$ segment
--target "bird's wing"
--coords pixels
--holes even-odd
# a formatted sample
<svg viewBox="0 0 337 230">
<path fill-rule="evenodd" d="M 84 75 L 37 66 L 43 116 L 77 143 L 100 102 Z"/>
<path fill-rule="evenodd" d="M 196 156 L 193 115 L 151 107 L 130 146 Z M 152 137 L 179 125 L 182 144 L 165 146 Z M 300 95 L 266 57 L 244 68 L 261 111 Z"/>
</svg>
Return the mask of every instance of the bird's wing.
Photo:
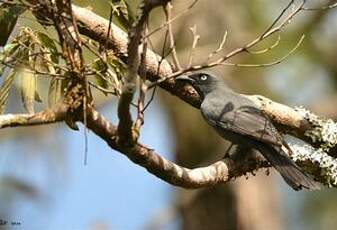
<svg viewBox="0 0 337 230">
<path fill-rule="evenodd" d="M 283 139 L 278 132 L 271 122 L 258 108 L 251 106 L 242 106 L 229 112 L 225 112 L 229 110 L 225 108 L 223 112 L 213 121 L 218 128 L 227 130 L 241 135 L 248 136 L 262 142 L 269 143 L 275 145 L 282 146 L 283 142 Z"/>
</svg>

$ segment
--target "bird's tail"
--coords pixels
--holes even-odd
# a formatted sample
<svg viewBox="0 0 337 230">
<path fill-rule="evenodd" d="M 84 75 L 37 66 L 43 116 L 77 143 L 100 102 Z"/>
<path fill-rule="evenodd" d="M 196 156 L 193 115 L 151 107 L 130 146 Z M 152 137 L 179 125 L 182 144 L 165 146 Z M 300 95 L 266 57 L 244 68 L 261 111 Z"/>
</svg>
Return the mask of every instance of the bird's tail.
<svg viewBox="0 0 337 230">
<path fill-rule="evenodd" d="M 292 151 L 284 145 L 282 148 L 273 146 L 268 144 L 261 143 L 258 148 L 262 154 L 266 159 L 281 175 L 288 185 L 289 185 L 295 190 L 301 190 L 302 188 L 310 190 L 316 190 L 320 189 L 320 183 L 315 181 L 300 169 L 288 156 L 285 151 Z"/>
</svg>

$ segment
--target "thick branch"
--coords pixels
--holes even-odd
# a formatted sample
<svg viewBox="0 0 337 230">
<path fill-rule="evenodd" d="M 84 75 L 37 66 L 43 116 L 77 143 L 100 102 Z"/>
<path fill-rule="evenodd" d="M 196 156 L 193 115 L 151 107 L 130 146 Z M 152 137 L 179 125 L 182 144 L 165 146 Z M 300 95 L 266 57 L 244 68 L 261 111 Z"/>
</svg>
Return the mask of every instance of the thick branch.
<svg viewBox="0 0 337 230">
<path fill-rule="evenodd" d="M 147 20 L 151 11 L 153 8 L 162 4 L 166 4 L 167 0 L 163 1 L 159 0 L 143 0 L 140 4 L 139 9 L 139 13 L 137 17 L 137 20 L 131 28 L 129 32 L 129 41 L 127 49 L 127 62 L 128 70 L 126 75 L 124 79 L 124 83 L 121 96 L 119 101 L 118 108 L 118 114 L 119 120 L 118 128 L 119 140 L 123 143 L 128 143 L 136 141 L 138 135 L 133 135 L 133 131 L 132 129 L 133 123 L 130 111 L 130 105 L 132 101 L 135 91 L 136 91 L 137 77 L 139 71 L 140 61 L 140 46 L 144 44 L 142 40 L 144 36 Z M 145 53 L 146 56 L 146 50 Z"/>
<path fill-rule="evenodd" d="M 279 125 L 278 128 L 287 133 L 292 133 L 298 136 L 303 138 L 306 130 L 310 129 L 311 125 L 299 112 L 292 108 L 286 105 L 281 104 L 273 101 L 263 96 L 257 95 L 247 95 L 248 98 L 252 100 L 256 104 L 273 120 L 273 122 Z"/>
<path fill-rule="evenodd" d="M 318 147 L 327 152 L 331 155 L 336 156 L 337 154 L 337 124 L 333 120 L 329 119 L 322 118 L 314 114 L 309 111 L 302 108 L 292 108 L 286 105 L 281 104 L 273 101 L 265 97 L 258 95 L 248 96 L 247 97 L 255 102 L 268 116 L 277 126 L 279 130 L 280 130 L 284 133 L 290 134 L 305 141 L 309 143 L 315 147 Z"/>
<path fill-rule="evenodd" d="M 51 108 L 34 114 L 10 114 L 0 115 L 0 129 L 8 127 L 31 126 L 37 125 L 41 125 L 53 123 L 65 120 L 69 106 L 63 103 L 58 103 L 60 104 L 57 104 Z"/>
<path fill-rule="evenodd" d="M 87 124 L 89 129 L 104 140 L 111 148 L 116 150 L 126 156 L 135 163 L 143 167 L 152 174 L 173 185 L 188 188 L 194 188 L 205 187 L 217 184 L 223 184 L 228 182 L 232 179 L 254 171 L 260 168 L 269 166 L 269 164 L 254 152 L 247 152 L 244 150 L 232 159 L 228 158 L 218 161 L 206 167 L 202 167 L 193 169 L 189 169 L 178 165 L 164 158 L 153 150 L 139 143 L 132 146 L 121 145 L 118 139 L 117 128 L 103 117 L 100 113 L 89 107 Z M 326 185 L 337 186 L 337 164 L 336 160 L 325 153 L 321 151 L 316 151 L 310 147 L 303 145 L 294 144 L 290 145 L 294 152 L 290 157 L 300 165 L 308 172 L 314 175 L 315 179 Z"/>
<path fill-rule="evenodd" d="M 141 42 L 143 36 L 148 15 L 151 9 L 147 11 L 140 10 L 137 21 L 131 28 L 129 32 L 129 43 L 127 49 L 128 56 L 127 59 L 127 73 L 124 79 L 124 83 L 121 96 L 119 101 L 118 108 L 118 115 L 119 119 L 118 130 L 120 140 L 125 143 L 126 141 L 133 142 L 135 138 L 133 136 L 132 127 L 133 123 L 132 118 L 130 111 L 130 105 L 132 101 L 135 91 L 136 91 L 137 77 L 140 61 L 139 46 Z"/>
<path fill-rule="evenodd" d="M 266 163 L 258 160 L 245 161 L 244 163 L 237 164 L 229 159 L 219 161 L 209 166 L 193 169 L 184 168 L 162 157 L 153 150 L 137 142 L 134 146 L 130 147 L 120 144 L 117 137 L 117 128 L 103 117 L 100 113 L 90 108 L 88 112 L 87 122 L 88 128 L 92 130 L 97 135 L 107 142 L 109 146 L 127 156 L 133 162 L 141 166 L 154 175 L 173 185 L 189 188 L 195 188 L 208 186 L 227 182 L 232 178 L 237 177 L 266 165 Z"/>
</svg>

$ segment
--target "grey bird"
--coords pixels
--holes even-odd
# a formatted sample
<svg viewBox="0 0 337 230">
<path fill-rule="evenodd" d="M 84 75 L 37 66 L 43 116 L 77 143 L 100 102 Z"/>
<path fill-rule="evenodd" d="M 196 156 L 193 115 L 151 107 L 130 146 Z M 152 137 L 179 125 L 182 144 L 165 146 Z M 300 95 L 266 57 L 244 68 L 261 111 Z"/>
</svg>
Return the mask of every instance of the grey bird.
<svg viewBox="0 0 337 230">
<path fill-rule="evenodd" d="M 320 188 L 319 183 L 315 181 L 305 173 L 288 157 L 287 152 L 291 154 L 291 149 L 266 115 L 260 110 L 256 104 L 247 98 L 240 94 L 235 92 L 226 85 L 221 79 L 210 73 L 206 72 L 197 72 L 179 76 L 176 80 L 187 81 L 197 91 L 202 101 L 201 108 L 202 115 L 206 122 L 216 130 L 219 135 L 235 144 L 255 149 L 259 151 L 264 157 L 281 175 L 288 185 L 289 185 L 295 190 L 299 190 L 303 188 L 310 190 L 316 190 Z"/>
</svg>

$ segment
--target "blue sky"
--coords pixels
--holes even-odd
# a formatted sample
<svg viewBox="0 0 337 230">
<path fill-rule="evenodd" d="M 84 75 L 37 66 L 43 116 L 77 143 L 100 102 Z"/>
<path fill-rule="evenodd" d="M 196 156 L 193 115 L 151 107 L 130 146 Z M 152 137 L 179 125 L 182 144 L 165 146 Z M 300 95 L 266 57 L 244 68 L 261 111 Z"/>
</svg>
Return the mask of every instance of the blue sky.
<svg viewBox="0 0 337 230">
<path fill-rule="evenodd" d="M 30 140 L 34 142 L 34 137 L 29 137 L 30 141 L 24 140 L 7 141 L 1 144 L 3 153 L 0 157 L 0 172 L 4 175 L 14 175 L 36 186 L 42 192 L 39 200 L 31 200 L 23 196 L 15 196 L 11 219 L 20 221 L 26 229 L 87 229 L 96 223 L 103 223 L 110 229 L 139 229 L 145 226 L 157 212 L 168 206 L 174 198 L 172 192 L 174 188 L 144 170 L 130 161 L 122 155 L 112 150 L 101 140 L 91 133 L 89 135 L 88 165 L 84 166 L 84 146 L 83 129 L 79 132 L 70 131 L 61 123 L 48 131 L 53 133 L 44 137 L 37 134 L 38 142 L 45 142 L 49 143 L 36 148 L 31 146 Z M 165 113 L 160 107 L 154 103 L 147 112 L 145 124 L 142 131 L 141 140 L 162 153 L 167 154 L 172 152 L 172 138 Z M 112 117 L 113 111 L 112 106 L 104 106 L 103 111 L 107 117 Z M 58 148 L 50 142 L 50 138 L 63 147 Z M 25 156 L 29 150 L 35 150 L 34 156 Z M 170 154 L 164 156 L 170 158 Z"/>
</svg>

